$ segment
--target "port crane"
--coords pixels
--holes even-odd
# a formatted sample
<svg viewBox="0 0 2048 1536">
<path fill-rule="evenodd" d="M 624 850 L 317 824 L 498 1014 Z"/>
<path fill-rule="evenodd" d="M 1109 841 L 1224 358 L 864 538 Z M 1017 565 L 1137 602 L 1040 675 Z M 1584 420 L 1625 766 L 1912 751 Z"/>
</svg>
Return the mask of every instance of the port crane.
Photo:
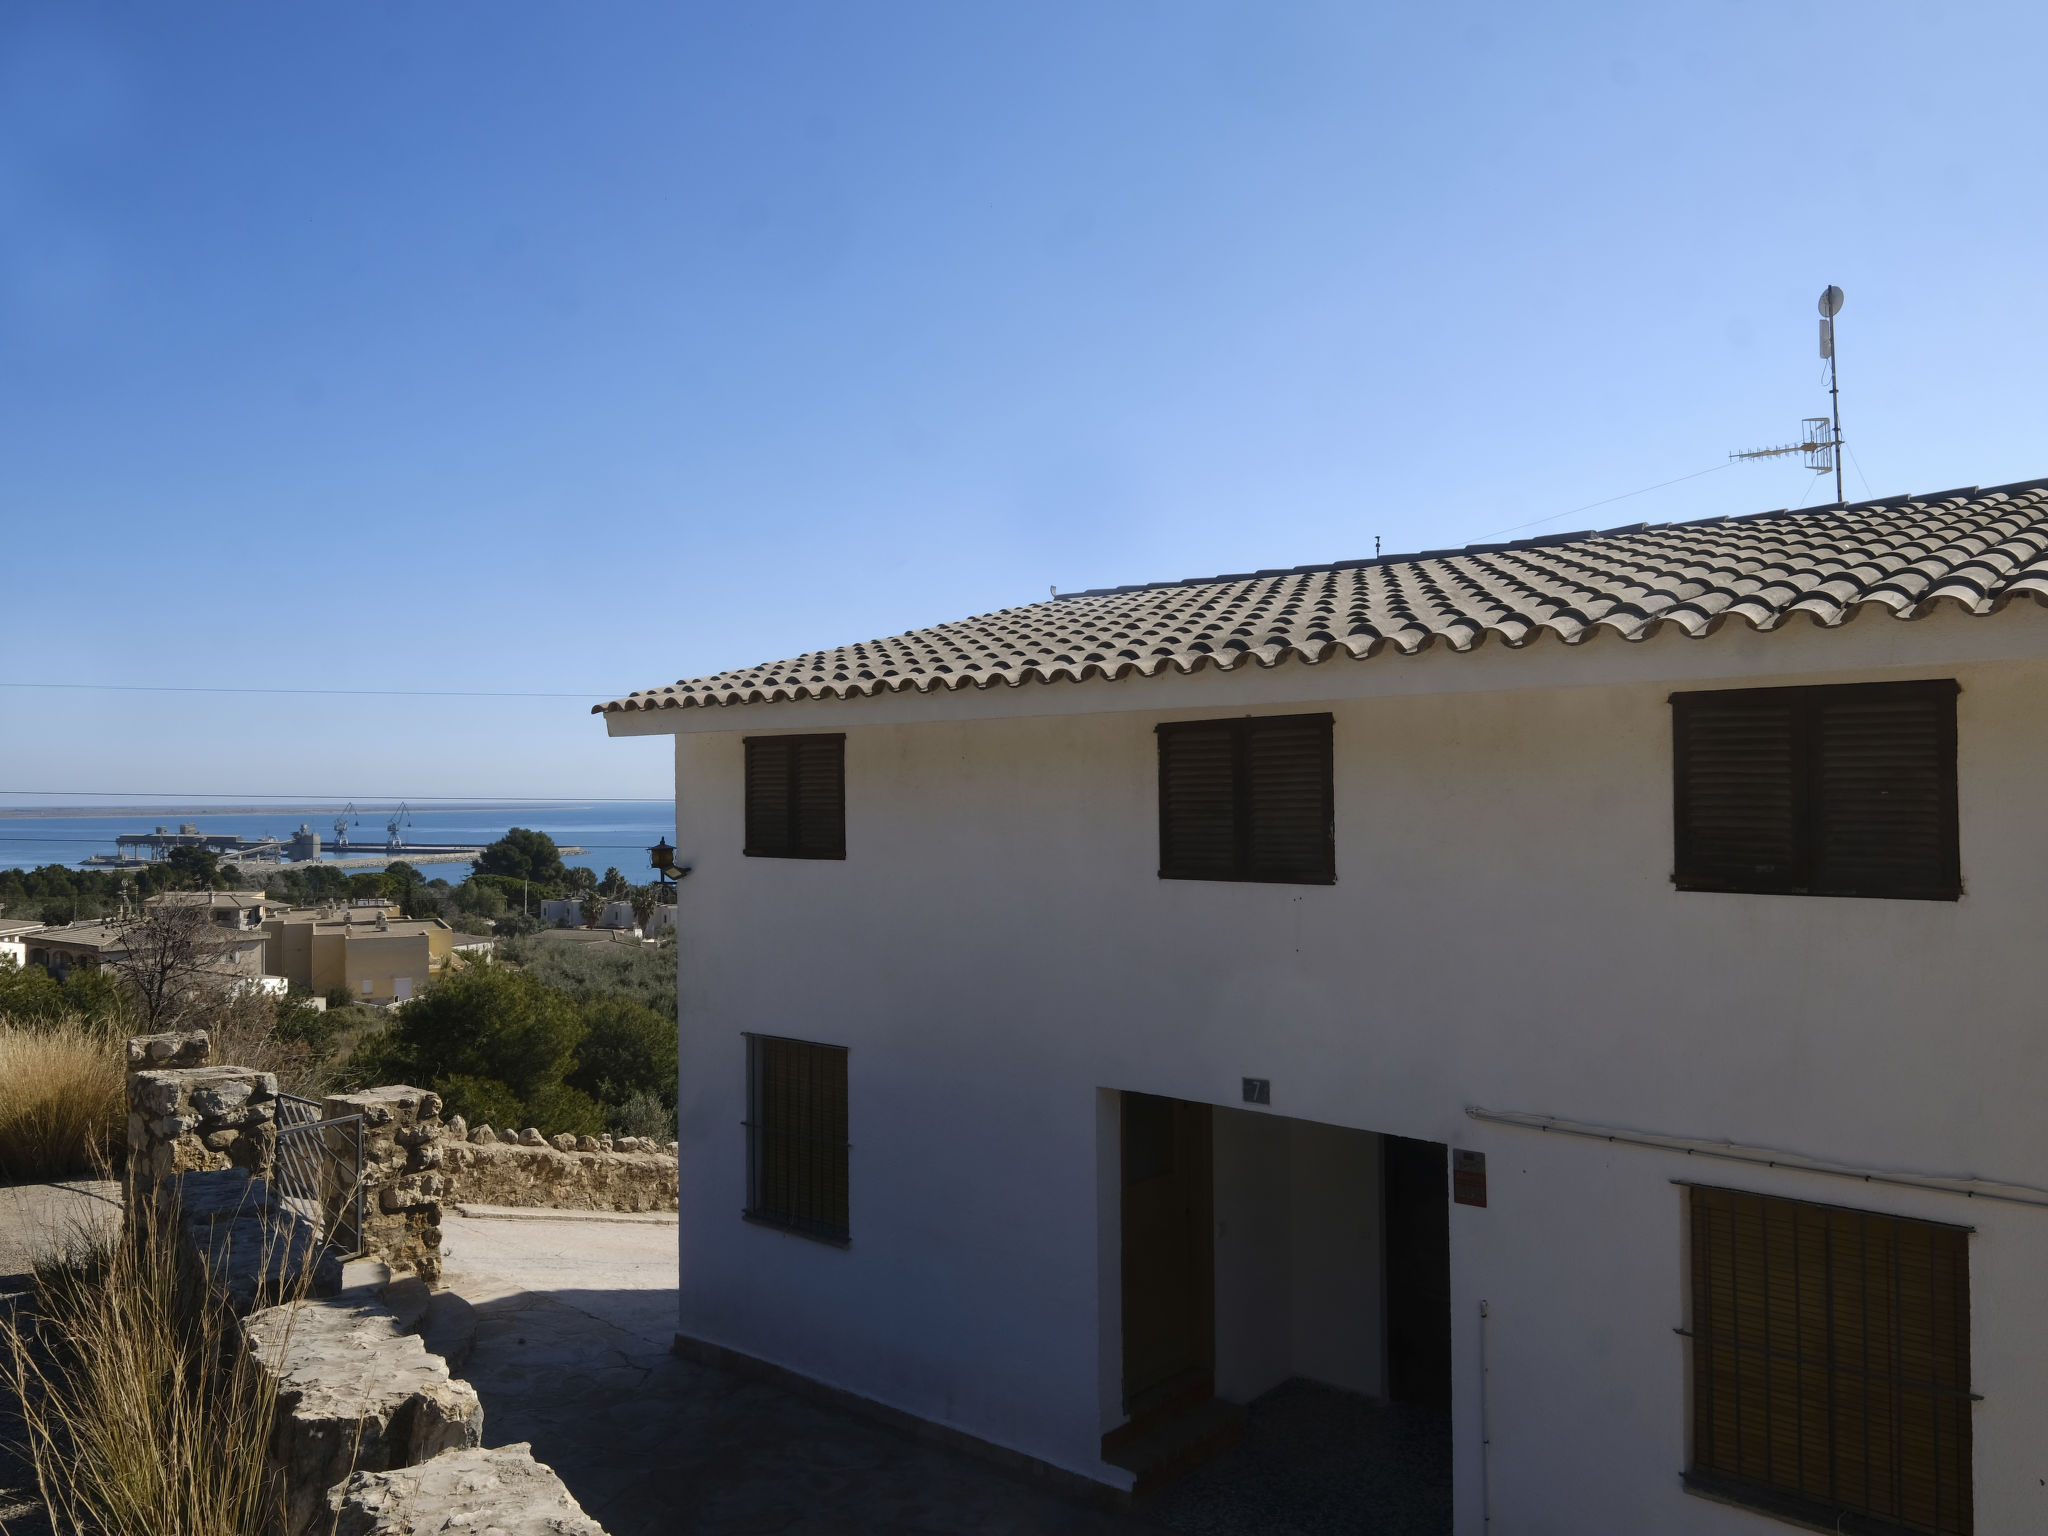
<svg viewBox="0 0 2048 1536">
<path fill-rule="evenodd" d="M 386 852 L 398 853 L 404 849 L 402 827 L 410 825 L 412 820 L 408 803 L 402 801 L 387 822 Z"/>
<path fill-rule="evenodd" d="M 359 810 L 351 800 L 333 822 L 335 830 L 337 851 L 345 852 L 349 846 L 348 831 L 352 818 L 355 825 L 360 826 Z"/>
</svg>

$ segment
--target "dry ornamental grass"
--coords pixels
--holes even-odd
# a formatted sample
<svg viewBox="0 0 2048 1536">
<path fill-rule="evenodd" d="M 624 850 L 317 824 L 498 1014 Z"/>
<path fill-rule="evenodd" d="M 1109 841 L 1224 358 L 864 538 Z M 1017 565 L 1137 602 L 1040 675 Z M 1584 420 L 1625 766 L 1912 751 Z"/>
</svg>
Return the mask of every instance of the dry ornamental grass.
<svg viewBox="0 0 2048 1536">
<path fill-rule="evenodd" d="M 0 1019 L 0 1182 L 22 1182 L 58 1178 L 85 1172 L 109 1159 L 126 1124 L 124 1069 L 118 1041 L 73 1019 L 28 1028 Z"/>
<path fill-rule="evenodd" d="M 80 1242 L 67 1259 L 38 1269 L 25 1313 L 0 1320 L 0 1350 L 6 1382 L 22 1406 L 29 1459 L 55 1536 L 254 1536 L 273 1528 L 281 1511 L 279 1489 L 264 1462 L 275 1390 L 238 1355 L 233 1317 L 178 1263 L 174 1242 L 132 1230 L 109 1241 Z"/>
</svg>

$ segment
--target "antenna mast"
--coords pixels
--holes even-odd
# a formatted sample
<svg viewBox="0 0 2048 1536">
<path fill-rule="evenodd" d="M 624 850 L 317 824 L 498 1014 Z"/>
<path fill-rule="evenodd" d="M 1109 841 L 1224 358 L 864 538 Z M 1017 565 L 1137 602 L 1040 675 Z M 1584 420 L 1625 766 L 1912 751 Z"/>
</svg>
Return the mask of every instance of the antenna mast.
<svg viewBox="0 0 2048 1536">
<path fill-rule="evenodd" d="M 1843 306 L 1844 294 L 1839 287 L 1830 284 L 1819 298 L 1821 355 L 1829 362 L 1831 407 L 1833 431 L 1832 452 L 1838 503 L 1843 501 L 1841 451 L 1842 447 L 1834 325 L 1834 318 Z"/>
<path fill-rule="evenodd" d="M 1834 327 L 1834 318 L 1843 307 L 1844 295 L 1840 288 L 1830 284 L 1817 301 L 1820 315 L 1819 338 L 1820 355 L 1830 366 L 1831 417 L 1803 419 L 1801 443 L 1730 454 L 1731 459 L 1746 460 L 1804 453 L 1808 467 L 1823 475 L 1832 470 L 1835 479 L 1838 505 L 1844 500 L 1842 461 L 1844 442 L 1841 429 Z"/>
</svg>

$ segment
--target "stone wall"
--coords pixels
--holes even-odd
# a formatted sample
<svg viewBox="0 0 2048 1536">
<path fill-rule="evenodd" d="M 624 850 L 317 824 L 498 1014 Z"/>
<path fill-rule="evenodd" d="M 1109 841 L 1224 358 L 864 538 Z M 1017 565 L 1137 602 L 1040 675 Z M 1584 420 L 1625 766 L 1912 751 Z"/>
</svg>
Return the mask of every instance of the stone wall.
<svg viewBox="0 0 2048 1536">
<path fill-rule="evenodd" d="M 678 1168 L 674 1145 L 633 1138 L 557 1136 L 548 1140 L 532 1127 L 516 1134 L 481 1126 L 462 1138 L 459 1116 L 448 1125 L 440 1162 L 449 1203 L 604 1211 L 675 1211 L 678 1206 Z"/>
<path fill-rule="evenodd" d="M 363 1256 L 381 1260 L 397 1271 L 411 1271 L 432 1286 L 438 1284 L 441 1271 L 442 1219 L 446 1180 L 441 1170 L 445 1137 L 439 1095 L 406 1085 L 390 1085 L 347 1094 L 330 1095 L 323 1103 L 323 1119 L 363 1116 L 364 1152 L 364 1213 Z"/>
<path fill-rule="evenodd" d="M 328 1494 L 355 1474 L 416 1466 L 446 1452 L 481 1446 L 483 1411 L 474 1388 L 451 1374 L 445 1361 L 404 1329 L 392 1309 L 371 1295 L 356 1293 L 321 1301 L 274 1306 L 247 1317 L 242 1324 L 243 1344 L 254 1367 L 274 1386 L 276 1406 L 269 1455 L 283 1481 L 286 1498 L 286 1536 L 297 1536 L 329 1522 Z"/>
<path fill-rule="evenodd" d="M 274 1075 L 238 1066 L 209 1066 L 210 1040 L 205 1031 L 131 1038 L 127 1051 L 129 1180 L 139 1186 L 152 1186 L 170 1176 L 191 1171 L 241 1169 L 267 1177 L 275 1158 L 277 1081 Z"/>
</svg>

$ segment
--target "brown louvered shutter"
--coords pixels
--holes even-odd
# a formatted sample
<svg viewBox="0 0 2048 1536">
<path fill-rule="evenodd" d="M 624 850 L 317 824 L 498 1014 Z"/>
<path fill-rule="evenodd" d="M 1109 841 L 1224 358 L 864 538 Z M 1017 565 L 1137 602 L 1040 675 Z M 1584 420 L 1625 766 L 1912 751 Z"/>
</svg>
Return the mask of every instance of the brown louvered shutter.
<svg viewBox="0 0 2048 1536">
<path fill-rule="evenodd" d="M 789 812 L 792 773 L 788 738 L 748 738 L 745 743 L 745 855 L 761 857 L 789 857 L 791 852 L 791 820 Z"/>
<path fill-rule="evenodd" d="M 1955 771 L 1955 683 L 1942 680 L 1826 689 L 1816 701 L 1814 732 L 1815 785 L 1814 888 L 1828 894 L 1953 899 L 1959 892 Z"/>
<path fill-rule="evenodd" d="M 1177 723 L 1159 726 L 1160 875 L 1167 879 L 1234 879 L 1238 865 L 1237 758 L 1239 740 L 1235 721 Z"/>
<path fill-rule="evenodd" d="M 1682 888 L 1712 890 L 1790 891 L 1802 888 L 1805 878 L 1800 821 L 1802 767 L 1795 690 L 1772 689 L 1673 695 L 1677 882 Z"/>
<path fill-rule="evenodd" d="M 745 742 L 745 854 L 759 857 L 838 859 L 845 858 L 844 737 L 836 734 L 747 738 Z"/>
<path fill-rule="evenodd" d="M 1960 896 L 1955 726 L 1956 685 L 1951 679 L 1895 683 L 1717 691 L 1673 694 L 1674 882 L 1682 889 L 1949 900 Z"/>
<path fill-rule="evenodd" d="M 1705 1492 L 1827 1528 L 1921 1532 L 1933 1536 L 1969 1536 L 1972 1525 L 1968 1254 L 1966 1229 L 1730 1190 L 1694 1187 L 1689 1192 L 1691 1230 L 1693 1439 L 1687 1482 Z"/>
<path fill-rule="evenodd" d="M 1333 883 L 1332 716 L 1318 714 L 1167 723 L 1159 725 L 1160 877 L 1273 883 Z"/>
<path fill-rule="evenodd" d="M 844 776 L 844 736 L 832 735 L 793 738 L 795 801 L 795 830 L 793 851 L 800 857 L 827 859 L 845 858 Z"/>
<path fill-rule="evenodd" d="M 1332 718 L 1326 714 L 1254 719 L 1244 721 L 1247 818 L 1246 879 L 1293 883 L 1329 882 L 1333 877 Z"/>
</svg>

